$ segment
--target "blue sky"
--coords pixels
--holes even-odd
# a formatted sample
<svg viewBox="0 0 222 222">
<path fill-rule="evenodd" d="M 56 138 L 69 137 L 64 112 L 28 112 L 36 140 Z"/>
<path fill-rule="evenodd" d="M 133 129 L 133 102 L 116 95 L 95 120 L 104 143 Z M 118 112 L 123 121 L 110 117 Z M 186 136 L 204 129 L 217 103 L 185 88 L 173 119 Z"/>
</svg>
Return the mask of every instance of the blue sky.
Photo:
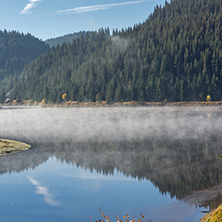
<svg viewBox="0 0 222 222">
<path fill-rule="evenodd" d="M 120 29 L 133 26 L 134 24 L 138 24 L 144 21 L 153 10 L 156 5 L 163 5 L 166 0 L 80 0 L 9 0 L 0 2 L 0 30 L 14 30 L 25 33 L 29 33 L 43 40 L 50 38 L 85 30 L 86 31 L 92 31 L 97 30 L 102 27 L 109 27 L 111 30 L 115 28 Z"/>
</svg>

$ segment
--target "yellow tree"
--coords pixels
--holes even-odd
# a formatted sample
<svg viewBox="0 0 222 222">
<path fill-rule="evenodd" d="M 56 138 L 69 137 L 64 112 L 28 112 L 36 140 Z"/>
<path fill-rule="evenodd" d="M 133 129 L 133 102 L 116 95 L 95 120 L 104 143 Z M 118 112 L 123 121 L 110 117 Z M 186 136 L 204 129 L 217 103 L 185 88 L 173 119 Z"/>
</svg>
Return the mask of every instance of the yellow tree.
<svg viewBox="0 0 222 222">
<path fill-rule="evenodd" d="M 68 97 L 66 93 L 65 92 L 62 96 L 63 101 L 65 101 L 67 98 Z"/>
<path fill-rule="evenodd" d="M 39 102 L 41 103 L 39 104 L 46 105 L 47 99 L 45 98 L 41 100 L 43 101 Z"/>
<path fill-rule="evenodd" d="M 207 95 L 206 101 L 209 101 L 207 102 L 211 101 L 211 96 L 209 95 Z"/>
</svg>

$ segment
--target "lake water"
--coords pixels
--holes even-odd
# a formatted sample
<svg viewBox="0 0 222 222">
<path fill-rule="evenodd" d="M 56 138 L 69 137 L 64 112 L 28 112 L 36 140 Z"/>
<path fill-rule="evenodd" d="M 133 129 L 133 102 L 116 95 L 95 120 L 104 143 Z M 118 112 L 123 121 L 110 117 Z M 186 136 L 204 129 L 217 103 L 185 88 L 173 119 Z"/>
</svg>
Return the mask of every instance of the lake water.
<svg viewBox="0 0 222 222">
<path fill-rule="evenodd" d="M 0 158 L 0 222 L 23 221 L 90 221 L 90 215 L 93 221 L 100 218 L 99 207 L 114 221 L 116 216 L 122 216 L 126 214 L 137 217 L 142 213 L 147 221 L 198 221 L 206 212 L 222 203 L 222 187 L 220 183 L 222 171 L 222 160 L 218 157 L 222 152 L 221 145 L 222 140 L 221 135 L 222 115 L 221 108 L 112 108 L 38 108 L 30 107 L 26 109 L 12 109 L 4 108 L 0 110 L 0 138 L 5 138 L 23 141 L 32 145 L 31 150 L 6 156 Z"/>
</svg>

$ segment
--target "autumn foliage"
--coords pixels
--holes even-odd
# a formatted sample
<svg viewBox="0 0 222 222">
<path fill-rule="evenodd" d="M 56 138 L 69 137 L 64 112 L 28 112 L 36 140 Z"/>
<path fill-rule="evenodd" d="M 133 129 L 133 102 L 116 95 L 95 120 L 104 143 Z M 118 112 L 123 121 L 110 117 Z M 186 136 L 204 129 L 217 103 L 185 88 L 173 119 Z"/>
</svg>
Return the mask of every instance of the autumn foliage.
<svg viewBox="0 0 222 222">
<path fill-rule="evenodd" d="M 67 100 L 67 96 L 68 98 L 67 93 L 64 93 L 62 96 L 63 101 Z"/>
<path fill-rule="evenodd" d="M 134 217 L 130 217 L 129 214 L 125 214 L 125 215 L 121 217 L 117 216 L 116 218 L 116 222 L 144 222 L 144 215 L 142 214 L 141 213 L 137 219 Z M 95 222 L 111 222 L 112 220 L 111 221 L 110 216 L 105 214 L 101 209 L 102 208 L 99 208 L 101 219 L 95 219 Z M 90 217 L 90 222 L 93 222 L 94 221 L 92 217 Z"/>
<path fill-rule="evenodd" d="M 211 96 L 209 95 L 207 95 L 206 101 L 209 101 L 207 102 L 211 101 Z"/>
</svg>

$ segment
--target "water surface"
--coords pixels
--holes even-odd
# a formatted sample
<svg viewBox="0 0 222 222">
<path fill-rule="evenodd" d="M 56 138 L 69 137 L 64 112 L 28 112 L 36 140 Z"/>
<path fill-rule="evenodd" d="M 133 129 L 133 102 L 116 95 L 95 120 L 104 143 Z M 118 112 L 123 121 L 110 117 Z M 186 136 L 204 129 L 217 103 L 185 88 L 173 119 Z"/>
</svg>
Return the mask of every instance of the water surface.
<svg viewBox="0 0 222 222">
<path fill-rule="evenodd" d="M 148 220 L 157 221 L 197 221 L 204 215 L 203 211 L 211 209 L 221 202 L 221 188 L 220 184 L 221 172 L 221 162 L 218 157 L 221 151 L 221 129 L 222 117 L 220 108 L 183 109 L 151 108 L 103 108 L 95 109 L 91 108 L 77 109 L 37 109 L 33 108 L 29 109 L 0 109 L 0 137 L 4 138 L 21 140 L 31 144 L 33 148 L 28 151 L 7 156 L 0 158 L 0 171 L 1 175 L 0 192 L 1 221 L 89 221 L 89 217 L 99 218 L 99 211 L 100 207 L 113 218 L 129 213 L 132 217 L 143 213 Z M 206 192 L 212 194 L 204 198 Z"/>
</svg>

